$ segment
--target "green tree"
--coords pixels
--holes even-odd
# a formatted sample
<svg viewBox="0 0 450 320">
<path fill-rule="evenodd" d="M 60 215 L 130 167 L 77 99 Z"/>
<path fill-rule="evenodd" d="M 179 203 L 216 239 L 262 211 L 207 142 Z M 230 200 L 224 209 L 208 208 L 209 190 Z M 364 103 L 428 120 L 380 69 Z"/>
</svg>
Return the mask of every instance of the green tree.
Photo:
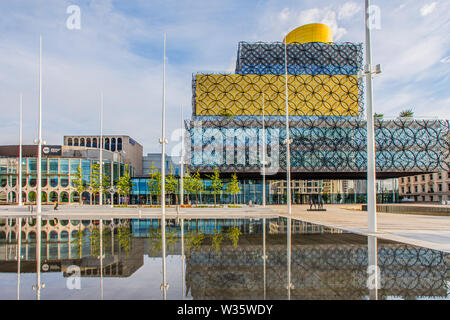
<svg viewBox="0 0 450 320">
<path fill-rule="evenodd" d="M 404 110 L 400 112 L 399 117 L 404 118 L 412 118 L 414 115 L 414 111 L 413 113 L 412 109 L 408 109 Z"/>
<path fill-rule="evenodd" d="M 95 201 L 95 195 L 100 193 L 100 191 L 102 184 L 100 172 L 100 166 L 98 163 L 94 163 L 92 166 L 92 170 L 91 177 L 89 185 L 91 191 L 94 197 L 94 203 Z"/>
<path fill-rule="evenodd" d="M 194 180 L 188 168 L 187 167 L 185 175 L 183 178 L 184 189 L 187 194 L 188 198 L 188 204 L 190 200 L 190 194 L 194 192 Z"/>
<path fill-rule="evenodd" d="M 374 118 L 376 118 L 380 119 L 384 118 L 384 114 L 374 113 Z"/>
<path fill-rule="evenodd" d="M 109 191 L 111 187 L 111 178 L 106 175 L 102 175 L 102 184 L 101 189 L 102 187 L 102 193 L 106 195 L 110 195 L 110 193 Z"/>
<path fill-rule="evenodd" d="M 200 203 L 199 202 L 199 193 L 203 190 L 204 186 L 202 180 L 201 180 L 199 171 L 197 170 L 195 174 L 192 177 L 192 189 L 193 191 L 196 195 L 196 204 Z"/>
<path fill-rule="evenodd" d="M 150 178 L 148 182 L 149 189 L 152 200 L 151 202 L 153 203 L 153 196 L 156 195 L 157 199 L 157 204 L 158 202 L 160 197 L 159 197 L 161 193 L 161 174 L 158 169 L 154 166 L 154 161 L 153 161 L 150 168 L 149 174 Z"/>
<path fill-rule="evenodd" d="M 126 198 L 126 204 L 128 204 L 128 196 L 131 192 L 133 185 L 131 181 L 131 179 L 129 175 L 128 165 L 125 165 L 124 176 L 120 177 L 117 183 L 117 187 L 119 195 L 127 197 Z"/>
<path fill-rule="evenodd" d="M 165 188 L 166 194 L 175 194 L 176 202 L 177 204 L 178 202 L 178 197 L 177 193 L 178 185 L 178 179 L 175 177 L 173 167 L 171 163 L 170 168 L 170 174 L 165 177 L 166 184 Z M 169 199 L 169 203 L 170 205 L 170 201 Z"/>
<path fill-rule="evenodd" d="M 220 192 L 222 191 L 223 187 L 223 183 L 221 179 L 220 178 L 220 174 L 216 167 L 213 174 L 208 176 L 211 180 L 211 186 L 213 190 L 214 198 L 214 206 L 216 206 L 216 195 L 221 193 Z"/>
<path fill-rule="evenodd" d="M 227 192 L 233 195 L 234 201 L 235 206 L 236 204 L 236 195 L 240 192 L 241 188 L 240 188 L 236 173 L 234 173 L 231 180 L 227 185 L 227 189 L 226 187 Z"/>
<path fill-rule="evenodd" d="M 82 195 L 83 193 L 86 189 L 86 183 L 84 179 L 83 178 L 83 172 L 81 167 L 80 165 L 77 169 L 76 173 L 72 176 L 72 180 L 74 187 L 78 193 L 79 195 L 79 201 L 81 205 L 82 203 Z"/>
</svg>

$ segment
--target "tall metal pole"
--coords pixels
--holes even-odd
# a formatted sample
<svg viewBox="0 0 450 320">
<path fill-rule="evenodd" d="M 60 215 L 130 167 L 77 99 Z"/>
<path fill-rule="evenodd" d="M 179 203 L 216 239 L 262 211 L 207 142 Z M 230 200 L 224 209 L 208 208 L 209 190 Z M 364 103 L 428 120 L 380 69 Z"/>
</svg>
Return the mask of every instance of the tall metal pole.
<svg viewBox="0 0 450 320">
<path fill-rule="evenodd" d="M 103 300 L 103 257 L 104 259 L 103 252 L 103 219 L 100 219 L 99 234 L 100 232 L 100 286 L 101 300 Z"/>
<path fill-rule="evenodd" d="M 39 75 L 39 111 L 38 134 L 38 148 L 37 171 L 37 201 L 36 222 L 37 226 L 36 245 L 36 264 L 37 272 L 36 295 L 36 299 L 40 301 L 41 278 L 40 280 L 41 257 L 41 187 L 42 189 L 41 182 L 42 177 L 41 169 L 42 147 L 42 36 L 40 36 L 40 52 Z"/>
<path fill-rule="evenodd" d="M 39 72 L 39 107 L 38 130 L 38 138 L 37 142 L 38 146 L 37 171 L 37 194 L 36 198 L 37 204 L 37 209 L 36 213 L 39 217 L 41 214 L 41 197 L 42 181 L 41 183 L 42 175 L 41 169 L 42 147 L 42 36 L 40 36 L 40 49 Z"/>
<path fill-rule="evenodd" d="M 267 206 L 266 205 L 266 154 L 265 147 L 266 143 L 265 134 L 265 99 L 264 94 L 263 92 L 262 103 L 262 148 L 263 158 L 262 162 L 263 166 L 263 183 L 262 187 L 263 191 L 263 207 Z"/>
<path fill-rule="evenodd" d="M 162 112 L 162 136 L 160 140 L 161 146 L 161 207 L 162 211 L 161 222 L 162 252 L 162 283 L 161 288 L 163 291 L 163 298 L 165 301 L 167 293 L 165 255 L 166 257 L 166 246 L 165 223 L 165 145 L 167 141 L 165 137 L 165 109 L 166 105 L 165 78 L 166 56 L 166 34 L 164 34 L 164 38 L 163 71 L 163 89 Z"/>
<path fill-rule="evenodd" d="M 17 300 L 20 300 L 20 281 L 21 261 L 21 242 L 22 222 L 22 218 L 18 218 L 17 221 L 18 226 L 17 224 L 18 231 L 17 235 L 18 239 L 17 248 L 17 273 Z"/>
<path fill-rule="evenodd" d="M 182 287 L 181 285 L 182 291 L 182 300 L 184 300 L 184 294 L 185 276 L 185 260 L 184 241 L 184 219 L 181 219 L 181 250 L 182 268 Z"/>
<path fill-rule="evenodd" d="M 293 288 L 291 280 L 291 232 L 292 226 L 291 228 L 292 222 L 292 218 L 289 216 L 287 219 L 287 280 L 288 300 L 292 299 L 291 298 L 291 289 Z"/>
<path fill-rule="evenodd" d="M 17 181 L 18 187 L 18 205 L 21 206 L 23 205 L 22 196 L 22 119 L 23 115 L 22 108 L 22 93 L 20 94 L 19 113 L 19 151 L 18 178 L 18 183 Z"/>
<path fill-rule="evenodd" d="M 378 292 L 380 280 L 380 275 L 378 271 L 377 256 L 377 238 L 372 236 L 368 236 L 368 276 L 367 287 L 368 285 L 370 300 L 378 300 Z"/>
<path fill-rule="evenodd" d="M 263 260 L 263 295 L 265 301 L 266 299 L 266 263 L 267 259 L 266 250 L 266 218 L 263 218 Z"/>
<path fill-rule="evenodd" d="M 102 146 L 103 136 L 103 92 L 101 92 L 101 98 L 100 119 L 100 141 L 99 164 L 99 178 L 100 182 L 99 203 L 101 207 L 103 204 L 103 160 L 102 156 L 103 150 Z"/>
<path fill-rule="evenodd" d="M 376 209 L 376 177 L 375 172 L 376 168 L 375 157 L 375 139 L 374 126 L 373 103 L 372 72 L 371 46 L 370 19 L 369 9 L 370 5 L 370 0 L 365 0 L 365 29 L 366 51 L 366 63 L 365 67 L 366 77 L 367 111 L 367 202 L 368 224 L 368 232 L 377 232 Z"/>
<path fill-rule="evenodd" d="M 183 107 L 181 104 L 181 131 L 182 129 L 181 138 L 181 146 L 180 165 L 180 205 L 184 205 L 184 180 L 183 182 L 184 174 L 184 134 L 183 115 Z"/>
<path fill-rule="evenodd" d="M 285 47 L 285 102 L 286 124 L 286 138 L 285 142 L 286 146 L 286 163 L 287 185 L 287 202 L 288 214 L 291 215 L 291 189 L 290 168 L 291 167 L 290 160 L 290 145 L 291 143 L 289 129 L 289 117 L 288 94 L 288 85 L 287 52 L 287 40 L 286 35 L 284 39 Z"/>
</svg>

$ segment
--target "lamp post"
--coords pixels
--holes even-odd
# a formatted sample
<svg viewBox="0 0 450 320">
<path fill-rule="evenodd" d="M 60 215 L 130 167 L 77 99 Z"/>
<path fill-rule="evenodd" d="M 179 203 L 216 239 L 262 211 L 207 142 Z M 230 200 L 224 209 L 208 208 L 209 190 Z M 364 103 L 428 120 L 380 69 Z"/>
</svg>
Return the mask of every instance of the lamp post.
<svg viewBox="0 0 450 320">
<path fill-rule="evenodd" d="M 36 194 L 37 209 L 36 213 L 40 218 L 41 212 L 41 197 L 42 181 L 41 183 L 42 175 L 41 165 L 42 151 L 42 36 L 40 36 L 40 49 L 39 72 L 39 102 L 38 125 L 38 136 L 37 143 L 38 147 L 37 170 L 37 196 Z M 41 225 L 38 225 L 39 230 Z"/>
<path fill-rule="evenodd" d="M 159 141 L 161 145 L 161 210 L 161 227 L 162 249 L 162 280 L 161 289 L 163 292 L 163 299 L 165 300 L 166 298 L 168 286 L 166 282 L 166 267 L 165 263 L 166 247 L 165 222 L 165 146 L 168 142 L 165 136 L 165 109 L 166 105 L 165 79 L 166 57 L 166 34 L 164 34 L 163 61 L 163 88 L 162 111 L 162 135 Z"/>
<path fill-rule="evenodd" d="M 18 178 L 18 205 L 21 206 L 23 205 L 22 200 L 22 119 L 23 115 L 22 110 L 22 94 L 20 94 L 19 109 L 19 151 Z"/>
<path fill-rule="evenodd" d="M 286 145 L 286 163 L 287 185 L 287 202 L 288 214 L 291 215 L 291 197 L 290 166 L 291 168 L 290 161 L 290 144 L 293 142 L 290 138 L 289 127 L 289 117 L 288 94 L 288 82 L 287 59 L 287 39 L 285 34 L 284 40 L 285 50 L 285 102 L 286 124 L 286 138 L 284 142 Z"/>
<path fill-rule="evenodd" d="M 373 111 L 373 96 L 372 77 L 374 73 L 378 74 L 381 73 L 381 69 L 380 65 L 376 65 L 376 70 L 372 72 L 371 44 L 370 21 L 370 15 L 369 11 L 370 5 L 370 0 L 365 0 L 365 30 L 366 52 L 366 61 L 364 73 L 366 79 L 367 119 L 367 202 L 368 224 L 368 232 L 377 232 L 376 209 L 376 171 L 375 148 L 374 116 Z"/>
</svg>

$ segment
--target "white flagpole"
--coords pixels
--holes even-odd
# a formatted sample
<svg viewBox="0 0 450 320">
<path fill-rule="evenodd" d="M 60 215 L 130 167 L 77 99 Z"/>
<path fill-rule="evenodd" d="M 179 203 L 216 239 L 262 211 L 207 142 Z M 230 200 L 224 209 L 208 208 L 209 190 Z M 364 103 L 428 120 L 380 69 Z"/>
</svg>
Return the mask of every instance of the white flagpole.
<svg viewBox="0 0 450 320">
<path fill-rule="evenodd" d="M 42 36 L 40 36 L 40 50 L 39 73 L 39 107 L 38 130 L 38 138 L 37 142 L 38 146 L 37 171 L 37 193 L 36 197 L 37 203 L 37 215 L 41 216 L 41 191 L 42 187 L 41 183 L 42 175 L 41 169 L 42 147 Z"/>
<path fill-rule="evenodd" d="M 166 34 L 164 34 L 163 73 L 163 90 L 162 113 L 162 136 L 160 140 L 161 146 L 162 146 L 161 151 L 161 207 L 162 211 L 161 224 L 162 250 L 162 283 L 161 288 L 163 291 L 163 298 L 165 301 L 167 295 L 166 272 L 165 258 L 166 256 L 166 246 L 165 223 L 165 145 L 167 141 L 165 137 L 165 116 L 166 98 L 165 79 L 166 57 Z"/>
<path fill-rule="evenodd" d="M 284 41 L 285 43 L 285 102 L 286 124 L 286 138 L 285 142 L 286 146 L 286 165 L 287 183 L 286 188 L 287 186 L 287 202 L 288 214 L 291 215 L 291 193 L 290 170 L 290 145 L 291 143 L 289 129 L 289 122 L 288 89 L 288 82 L 287 59 L 287 40 L 285 35 Z"/>
<path fill-rule="evenodd" d="M 37 272 L 36 295 L 36 299 L 40 301 L 40 291 L 42 287 L 40 276 L 41 260 L 41 194 L 41 175 L 42 177 L 41 169 L 42 147 L 42 36 L 40 36 L 40 49 L 39 82 L 39 112 L 38 135 L 38 149 L 37 172 L 37 200 L 36 223 L 37 227 L 36 244 L 36 264 Z"/>
<path fill-rule="evenodd" d="M 372 233 L 377 232 L 376 205 L 376 180 L 375 143 L 374 121 L 373 108 L 373 95 L 372 80 L 371 37 L 369 24 L 370 18 L 369 10 L 370 4 L 370 0 L 365 0 L 365 24 L 366 56 L 366 81 L 367 89 L 366 87 L 367 101 L 367 202 L 368 224 L 368 231 Z"/>
<path fill-rule="evenodd" d="M 103 142 L 103 102 L 104 104 L 103 97 L 103 92 L 101 92 L 101 96 L 100 121 L 100 144 L 99 163 L 99 167 L 100 165 L 99 172 L 100 188 L 99 199 L 99 203 L 101 207 L 103 204 L 103 187 L 102 189 L 103 181 L 103 157 L 102 159 L 103 148 L 102 150 L 103 145 L 102 140 Z"/>
<path fill-rule="evenodd" d="M 18 179 L 18 183 L 17 181 L 18 187 L 18 205 L 21 206 L 23 205 L 22 196 L 22 119 L 23 115 L 22 104 L 22 98 L 23 100 L 22 93 L 20 94 L 19 115 L 19 152 Z"/>
</svg>

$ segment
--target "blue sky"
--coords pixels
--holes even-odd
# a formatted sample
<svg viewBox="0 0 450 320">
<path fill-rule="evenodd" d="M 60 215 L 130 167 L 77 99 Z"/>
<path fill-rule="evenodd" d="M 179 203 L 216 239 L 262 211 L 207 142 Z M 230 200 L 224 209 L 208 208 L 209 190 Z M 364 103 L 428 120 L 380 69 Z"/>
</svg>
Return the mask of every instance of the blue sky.
<svg viewBox="0 0 450 320">
<path fill-rule="evenodd" d="M 167 136 L 180 125 L 180 105 L 184 105 L 184 118 L 189 118 L 191 110 L 191 74 L 199 71 L 232 72 L 235 66 L 237 45 L 239 41 L 280 41 L 284 33 L 300 25 L 315 22 L 327 23 L 333 30 L 335 41 L 364 42 L 363 1 L 299 0 L 295 1 L 205 0 L 192 1 L 112 0 L 58 0 L 14 1 L 0 0 L 0 111 L 2 122 L 0 129 L 0 144 L 15 144 L 18 140 L 18 98 L 21 91 L 24 96 L 24 143 L 32 143 L 37 134 L 39 35 L 43 35 L 43 135 L 48 144 L 61 144 L 63 134 L 97 134 L 99 130 L 100 91 L 104 91 L 105 101 L 104 134 L 128 134 L 144 145 L 145 152 L 157 152 L 159 147 L 162 88 L 162 57 L 163 33 L 167 32 Z M 435 117 L 450 119 L 450 0 L 430 1 L 393 1 L 371 1 L 380 8 L 381 28 L 372 32 L 373 62 L 382 64 L 383 72 L 374 82 L 375 111 L 393 117 L 406 108 L 413 108 L 417 117 Z M 81 30 L 69 30 L 66 26 L 68 5 L 78 5 L 81 9 Z"/>
</svg>

